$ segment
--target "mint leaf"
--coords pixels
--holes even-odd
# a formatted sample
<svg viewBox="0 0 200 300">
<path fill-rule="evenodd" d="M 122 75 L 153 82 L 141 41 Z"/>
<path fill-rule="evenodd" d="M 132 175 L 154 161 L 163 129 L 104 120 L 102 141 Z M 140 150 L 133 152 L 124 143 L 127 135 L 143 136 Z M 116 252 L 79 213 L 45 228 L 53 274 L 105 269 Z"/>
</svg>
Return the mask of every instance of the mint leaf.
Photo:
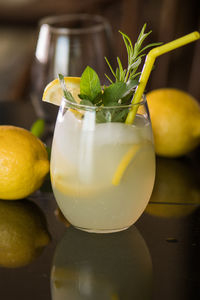
<svg viewBox="0 0 200 300">
<path fill-rule="evenodd" d="M 131 89 L 130 90 L 132 89 L 133 91 L 138 84 L 138 80 L 134 79 L 128 79 L 130 80 L 126 83 L 127 89 Z"/>
<path fill-rule="evenodd" d="M 125 122 L 126 118 L 128 114 L 129 110 L 128 108 L 125 108 L 121 109 L 116 109 L 113 111 L 112 118 L 112 122 Z"/>
<path fill-rule="evenodd" d="M 106 107 L 107 106 L 119 105 L 118 101 L 125 95 L 126 89 L 127 91 L 126 84 L 123 82 L 116 82 L 105 88 L 102 98 L 103 98 L 103 103 Z"/>
<path fill-rule="evenodd" d="M 112 84 L 108 87 L 106 87 L 102 96 L 103 100 L 103 104 L 106 106 L 114 106 L 116 105 L 127 104 L 125 103 L 130 104 L 130 100 L 128 103 L 127 102 L 133 94 L 136 86 L 137 86 L 138 83 L 137 80 L 134 80 L 130 79 L 127 83 L 123 82 L 116 82 Z"/>
<path fill-rule="evenodd" d="M 93 106 L 93 103 L 91 101 L 87 100 L 83 99 L 85 100 L 81 100 L 80 103 L 81 105 L 92 106 Z"/>
<path fill-rule="evenodd" d="M 91 67 L 87 66 L 83 73 L 82 74 L 80 82 L 80 94 L 81 98 L 85 97 L 86 99 L 91 101 L 93 103 L 96 98 L 101 92 L 101 86 L 99 78 L 97 74 Z"/>
<path fill-rule="evenodd" d="M 126 118 L 128 114 L 129 110 L 130 109 L 126 108 L 121 109 L 116 106 L 117 107 L 112 109 L 106 110 L 107 109 L 97 111 L 96 116 L 96 121 L 97 123 L 114 122 L 125 122 Z"/>
<path fill-rule="evenodd" d="M 103 94 L 102 93 L 102 89 L 97 95 L 93 101 L 94 104 L 98 106 L 101 105 L 102 105 L 102 98 Z"/>
<path fill-rule="evenodd" d="M 80 94 L 78 95 L 80 99 L 85 100 L 89 100 L 91 98 L 84 94 Z"/>
<path fill-rule="evenodd" d="M 130 105 L 131 103 L 131 99 L 133 96 L 135 89 L 136 88 L 138 84 L 138 80 L 136 80 L 130 79 L 126 84 L 126 90 L 125 94 L 122 99 L 121 104 L 124 105 Z"/>
<path fill-rule="evenodd" d="M 92 103 L 94 104 L 92 105 L 96 105 L 98 106 L 102 104 L 102 90 L 100 93 L 99 92 L 95 98 L 94 98 Z M 78 95 L 80 99 L 85 100 L 87 100 L 91 102 L 90 99 L 91 98 L 87 96 L 89 95 L 82 94 L 80 94 Z"/>
<path fill-rule="evenodd" d="M 108 110 L 100 110 L 96 112 L 96 122 L 98 123 L 102 123 L 111 122 L 112 120 L 112 115 L 110 111 Z"/>
</svg>

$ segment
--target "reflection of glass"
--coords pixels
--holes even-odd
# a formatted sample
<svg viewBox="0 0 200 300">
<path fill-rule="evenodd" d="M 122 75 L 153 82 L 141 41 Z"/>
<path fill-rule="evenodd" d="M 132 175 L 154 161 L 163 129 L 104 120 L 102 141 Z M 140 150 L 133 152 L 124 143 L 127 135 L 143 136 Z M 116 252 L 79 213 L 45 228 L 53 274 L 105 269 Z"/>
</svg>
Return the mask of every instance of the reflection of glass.
<svg viewBox="0 0 200 300">
<path fill-rule="evenodd" d="M 77 300 L 81 299 L 90 300 L 117 300 L 121 299 L 126 300 L 130 300 L 134 299 L 147 300 L 152 299 L 151 295 L 152 289 L 152 266 L 150 254 L 144 240 L 136 228 L 133 225 L 131 228 L 123 232 L 106 235 L 97 235 L 79 231 L 72 227 L 67 230 L 63 238 L 58 245 L 55 252 L 51 274 L 51 280 L 52 300 Z"/>
<path fill-rule="evenodd" d="M 52 185 L 57 202 L 61 210 L 70 223 L 80 229 L 93 232 L 110 232 L 119 231 L 127 228 L 135 222 L 140 216 L 144 210 L 149 200 L 152 190 L 154 181 L 155 165 L 154 150 L 152 140 L 152 131 L 145 99 L 139 105 L 139 111 L 132 125 L 128 125 L 124 123 L 114 122 L 100 123 L 104 117 L 109 115 L 113 117 L 119 115 L 126 114 L 130 106 L 106 107 L 89 107 L 71 103 L 63 98 L 56 124 L 52 148 L 51 163 L 51 173 Z"/>
<path fill-rule="evenodd" d="M 30 263 L 41 253 L 43 249 L 49 242 L 50 238 L 46 225 L 46 221 L 43 214 L 37 205 L 27 200 L 9 201 L 2 200 L 0 203 L 0 265 L 5 267 L 14 268 L 24 266 Z"/>
<path fill-rule="evenodd" d="M 53 106 L 47 104 L 43 110 L 41 106 L 41 100 L 44 87 L 60 73 L 66 76 L 80 76 L 86 66 L 88 65 L 95 69 L 99 75 L 103 84 L 104 75 L 108 70 L 104 57 L 106 56 L 112 61 L 113 54 L 112 39 L 112 34 L 111 29 L 107 21 L 101 16 L 82 14 L 76 15 L 65 15 L 49 17 L 42 19 L 40 23 L 40 28 L 36 50 L 35 54 L 35 58 L 32 69 L 31 92 L 31 97 L 36 108 L 36 110 L 39 116 L 52 120 L 52 116 L 57 113 L 57 109 Z"/>
</svg>

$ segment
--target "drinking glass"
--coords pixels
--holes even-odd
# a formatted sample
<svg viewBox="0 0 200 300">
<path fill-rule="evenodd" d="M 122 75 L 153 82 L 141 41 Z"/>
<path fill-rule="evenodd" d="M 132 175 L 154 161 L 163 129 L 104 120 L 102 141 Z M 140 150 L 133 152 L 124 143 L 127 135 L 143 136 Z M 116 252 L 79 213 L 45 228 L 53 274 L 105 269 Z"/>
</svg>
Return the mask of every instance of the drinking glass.
<svg viewBox="0 0 200 300">
<path fill-rule="evenodd" d="M 112 62 L 113 52 L 113 40 L 111 27 L 106 19 L 98 15 L 80 14 L 67 15 L 62 15 L 47 17 L 41 20 L 40 27 L 34 60 L 32 67 L 31 76 L 30 95 L 38 116 L 43 118 L 52 123 L 55 123 L 57 112 L 57 110 L 54 106 L 46 104 L 44 108 L 41 100 L 44 89 L 47 84 L 58 76 L 59 72 L 65 76 L 80 76 L 87 65 L 95 69 L 101 80 L 102 84 L 106 83 L 104 74 L 108 72 L 108 68 L 104 58 L 105 56 Z"/>
<path fill-rule="evenodd" d="M 63 98 L 60 107 L 55 128 L 52 147 L 51 164 L 51 177 L 54 194 L 59 207 L 69 222 L 77 228 L 90 232 L 103 232 L 101 233 L 120 231 L 129 227 L 140 217 L 148 203 L 153 188 L 155 173 L 155 158 L 151 125 L 145 95 L 141 102 L 136 104 L 139 108 L 133 123 L 129 125 L 119 121 L 125 119 L 131 106 L 115 106 L 111 107 L 101 106 L 98 107 L 81 105 L 77 103 L 73 103 Z"/>
</svg>

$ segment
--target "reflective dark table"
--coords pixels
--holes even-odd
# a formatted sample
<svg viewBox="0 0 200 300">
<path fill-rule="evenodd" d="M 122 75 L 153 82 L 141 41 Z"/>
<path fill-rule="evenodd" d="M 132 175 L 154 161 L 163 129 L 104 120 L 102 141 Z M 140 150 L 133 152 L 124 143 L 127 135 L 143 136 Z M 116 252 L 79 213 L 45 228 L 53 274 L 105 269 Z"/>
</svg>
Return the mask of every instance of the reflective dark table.
<svg viewBox="0 0 200 300">
<path fill-rule="evenodd" d="M 171 159 L 157 158 L 157 170 L 155 186 L 149 203 L 144 213 L 136 223 L 126 231 L 110 234 L 93 234 L 80 231 L 70 226 L 58 210 L 48 179 L 41 189 L 26 199 L 15 201 L 0 201 L 0 299 L 4 300 L 21 299 L 61 300 L 65 299 L 74 300 L 84 299 L 103 300 L 151 300 L 177 300 L 200 299 L 200 155 L 200 148 L 185 157 L 178 159 Z M 29 129 L 36 118 L 33 108 L 29 102 L 17 103 L 2 103 L 0 105 L 0 124 L 7 124 L 19 126 Z M 5 241 L 11 244 L 8 252 L 4 249 Z"/>
</svg>

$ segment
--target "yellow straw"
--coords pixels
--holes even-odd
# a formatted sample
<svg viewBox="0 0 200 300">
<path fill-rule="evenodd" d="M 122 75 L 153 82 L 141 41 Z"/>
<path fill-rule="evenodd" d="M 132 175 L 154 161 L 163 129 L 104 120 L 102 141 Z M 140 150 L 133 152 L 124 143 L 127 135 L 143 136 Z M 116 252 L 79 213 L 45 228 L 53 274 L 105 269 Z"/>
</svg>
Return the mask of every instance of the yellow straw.
<svg viewBox="0 0 200 300">
<path fill-rule="evenodd" d="M 157 47 L 151 50 L 150 51 L 147 56 L 145 62 L 139 81 L 139 83 L 133 98 L 132 101 L 132 107 L 129 113 L 125 122 L 127 124 L 132 124 L 138 109 L 140 100 L 141 100 L 143 94 L 149 77 L 156 58 L 161 55 L 183 46 L 194 41 L 199 39 L 200 37 L 200 33 L 196 31 L 177 39 L 158 47 Z"/>
</svg>

